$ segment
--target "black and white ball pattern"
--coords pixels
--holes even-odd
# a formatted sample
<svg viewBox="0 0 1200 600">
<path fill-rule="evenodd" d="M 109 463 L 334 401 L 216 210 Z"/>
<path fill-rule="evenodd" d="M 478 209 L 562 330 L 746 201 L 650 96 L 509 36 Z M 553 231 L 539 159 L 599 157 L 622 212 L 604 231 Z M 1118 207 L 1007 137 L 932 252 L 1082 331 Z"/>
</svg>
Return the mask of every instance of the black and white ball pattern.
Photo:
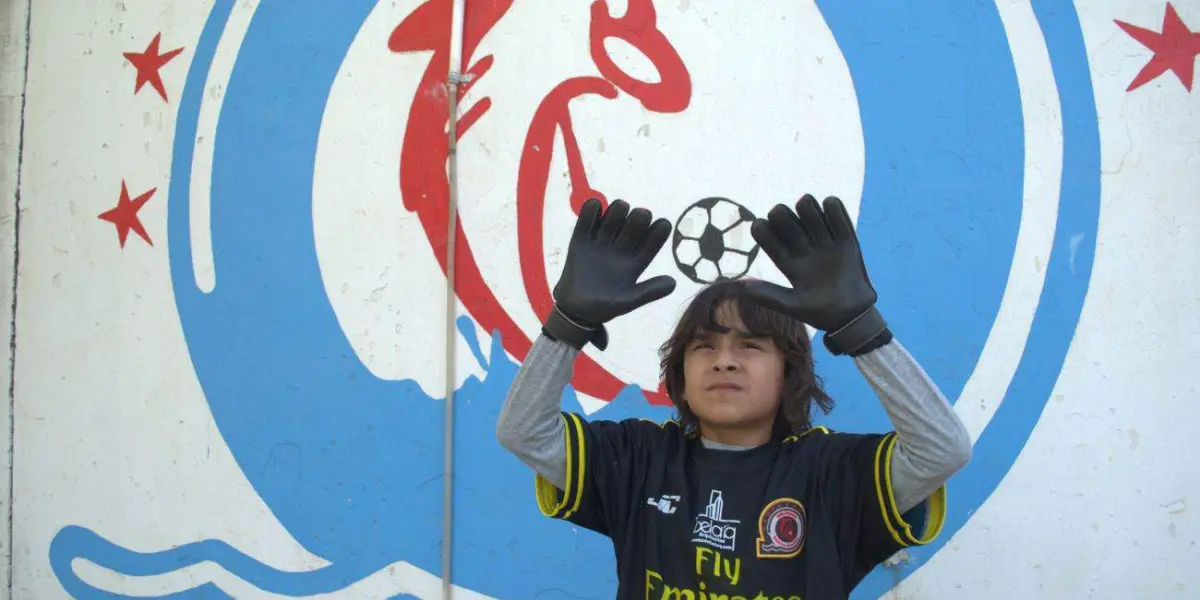
<svg viewBox="0 0 1200 600">
<path fill-rule="evenodd" d="M 726 198 L 711 197 L 697 201 L 682 212 L 675 224 L 672 242 L 672 251 L 676 265 L 683 274 L 694 282 L 707 284 L 723 280 L 739 279 L 745 275 L 760 251 L 749 230 L 755 216 L 751 211 L 740 204 Z"/>
</svg>

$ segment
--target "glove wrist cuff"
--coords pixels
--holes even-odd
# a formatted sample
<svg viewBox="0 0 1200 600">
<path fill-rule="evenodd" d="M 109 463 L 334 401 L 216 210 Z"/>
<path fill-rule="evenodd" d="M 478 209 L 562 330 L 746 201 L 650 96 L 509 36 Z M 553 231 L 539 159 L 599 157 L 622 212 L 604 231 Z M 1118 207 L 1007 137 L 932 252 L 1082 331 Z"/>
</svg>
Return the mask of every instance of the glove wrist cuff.
<svg viewBox="0 0 1200 600">
<path fill-rule="evenodd" d="M 825 333 L 823 340 L 826 347 L 833 355 L 845 355 L 856 356 L 877 347 L 876 340 L 883 342 L 887 341 L 888 326 L 881 314 L 876 308 L 872 306 L 835 331 Z"/>
<path fill-rule="evenodd" d="M 555 304 L 542 328 L 543 333 L 549 337 L 567 344 L 579 350 L 589 342 L 594 343 L 599 349 L 604 350 L 607 345 L 607 332 L 603 325 L 591 327 L 567 316 Z"/>
</svg>

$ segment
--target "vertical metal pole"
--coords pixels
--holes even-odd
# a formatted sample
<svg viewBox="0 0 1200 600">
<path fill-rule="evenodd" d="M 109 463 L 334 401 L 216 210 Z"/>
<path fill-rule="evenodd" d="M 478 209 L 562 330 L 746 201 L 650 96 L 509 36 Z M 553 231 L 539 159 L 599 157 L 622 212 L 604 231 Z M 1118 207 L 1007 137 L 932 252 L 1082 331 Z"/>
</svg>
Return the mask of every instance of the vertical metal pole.
<svg viewBox="0 0 1200 600">
<path fill-rule="evenodd" d="M 444 482 L 442 550 L 442 599 L 448 600 L 452 598 L 451 568 L 453 552 L 452 535 L 453 511 L 454 407 L 456 329 L 455 253 L 458 194 L 457 153 L 458 88 L 461 78 L 459 70 L 462 65 L 462 34 L 465 15 L 465 0 L 454 0 L 451 24 L 450 57 L 447 80 L 448 98 L 447 168 L 448 184 L 448 203 L 446 265 L 446 292 L 444 443 Z"/>
</svg>

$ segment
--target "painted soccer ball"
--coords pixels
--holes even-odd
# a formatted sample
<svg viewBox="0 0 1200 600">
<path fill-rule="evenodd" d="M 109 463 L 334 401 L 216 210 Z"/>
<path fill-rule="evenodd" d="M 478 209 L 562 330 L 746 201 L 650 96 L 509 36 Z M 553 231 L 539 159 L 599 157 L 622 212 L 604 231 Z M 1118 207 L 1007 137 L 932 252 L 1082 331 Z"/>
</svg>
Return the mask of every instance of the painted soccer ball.
<svg viewBox="0 0 1200 600">
<path fill-rule="evenodd" d="M 672 251 L 676 265 L 683 274 L 694 282 L 706 284 L 722 280 L 739 279 L 746 274 L 759 252 L 759 247 L 751 235 L 750 228 L 755 216 L 749 209 L 729 199 L 716 197 L 701 199 L 684 210 L 675 224 L 672 243 Z"/>
</svg>

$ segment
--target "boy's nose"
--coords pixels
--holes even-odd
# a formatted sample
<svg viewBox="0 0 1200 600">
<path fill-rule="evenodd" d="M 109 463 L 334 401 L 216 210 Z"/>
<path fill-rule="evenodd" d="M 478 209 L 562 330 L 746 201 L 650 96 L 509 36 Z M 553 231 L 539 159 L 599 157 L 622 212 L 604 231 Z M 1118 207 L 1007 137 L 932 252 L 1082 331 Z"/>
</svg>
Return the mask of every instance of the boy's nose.
<svg viewBox="0 0 1200 600">
<path fill-rule="evenodd" d="M 722 351 L 717 356 L 713 364 L 713 368 L 718 371 L 735 370 L 739 367 L 739 363 L 731 353 L 727 351 Z"/>
</svg>

